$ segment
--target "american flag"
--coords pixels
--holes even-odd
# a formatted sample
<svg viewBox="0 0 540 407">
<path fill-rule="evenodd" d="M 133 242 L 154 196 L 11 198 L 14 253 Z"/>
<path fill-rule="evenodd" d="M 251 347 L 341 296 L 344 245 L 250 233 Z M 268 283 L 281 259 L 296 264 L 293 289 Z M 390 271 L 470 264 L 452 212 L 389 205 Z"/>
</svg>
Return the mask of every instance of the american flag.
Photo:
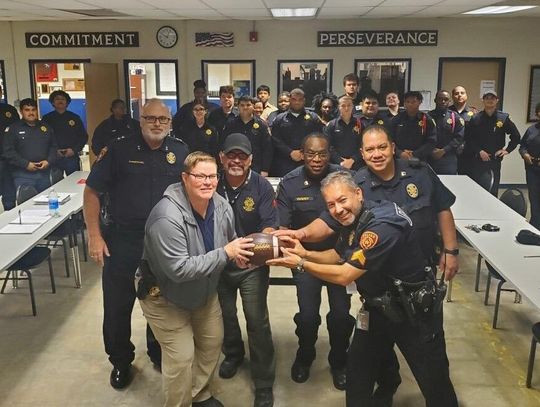
<svg viewBox="0 0 540 407">
<path fill-rule="evenodd" d="M 195 37 L 196 47 L 234 47 L 234 34 L 231 32 L 196 32 Z"/>
</svg>

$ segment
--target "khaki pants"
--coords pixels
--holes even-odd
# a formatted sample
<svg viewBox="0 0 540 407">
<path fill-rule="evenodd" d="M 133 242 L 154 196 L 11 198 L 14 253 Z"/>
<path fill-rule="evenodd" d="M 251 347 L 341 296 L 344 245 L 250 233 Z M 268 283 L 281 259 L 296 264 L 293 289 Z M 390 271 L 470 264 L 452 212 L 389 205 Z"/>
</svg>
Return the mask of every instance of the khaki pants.
<svg viewBox="0 0 540 407">
<path fill-rule="evenodd" d="M 166 407 L 191 407 L 192 401 L 197 402 L 206 400 L 212 396 L 209 390 L 209 386 L 219 358 L 223 339 L 223 327 L 222 316 L 217 294 L 209 298 L 207 304 L 193 311 L 184 310 L 170 303 L 163 296 L 155 297 L 148 296 L 140 302 L 144 315 L 162 348 L 162 380 Z"/>
</svg>

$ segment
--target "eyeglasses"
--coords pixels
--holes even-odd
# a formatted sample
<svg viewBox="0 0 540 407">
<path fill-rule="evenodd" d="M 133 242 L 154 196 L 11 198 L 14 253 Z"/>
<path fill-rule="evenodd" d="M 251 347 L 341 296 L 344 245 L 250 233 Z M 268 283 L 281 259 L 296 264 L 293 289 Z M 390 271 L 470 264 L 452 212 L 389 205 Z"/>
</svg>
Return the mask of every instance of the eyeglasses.
<svg viewBox="0 0 540 407">
<path fill-rule="evenodd" d="M 205 111 L 207 110 L 203 107 L 199 107 L 197 108 L 196 108 L 191 109 L 195 112 Z"/>
<path fill-rule="evenodd" d="M 303 154 L 307 160 L 313 160 L 317 156 L 321 159 L 323 160 L 328 158 L 329 157 L 329 153 L 326 151 L 312 152 L 314 151 L 309 151 Z"/>
<path fill-rule="evenodd" d="M 218 174 L 208 174 L 210 175 L 202 174 L 195 173 L 187 172 L 185 172 L 189 175 L 193 176 L 198 182 L 202 182 L 206 180 L 208 180 L 212 182 L 216 182 L 218 179 Z"/>
<path fill-rule="evenodd" d="M 234 160 L 234 159 L 238 159 L 242 161 L 247 160 L 249 157 L 249 155 L 245 153 L 241 152 L 235 153 L 237 152 L 229 152 L 224 155 L 229 159 Z"/>
<path fill-rule="evenodd" d="M 162 116 L 141 116 L 141 117 L 146 123 L 153 124 L 157 121 L 159 121 L 160 124 L 168 124 L 171 120 L 171 118 L 170 117 Z"/>
</svg>

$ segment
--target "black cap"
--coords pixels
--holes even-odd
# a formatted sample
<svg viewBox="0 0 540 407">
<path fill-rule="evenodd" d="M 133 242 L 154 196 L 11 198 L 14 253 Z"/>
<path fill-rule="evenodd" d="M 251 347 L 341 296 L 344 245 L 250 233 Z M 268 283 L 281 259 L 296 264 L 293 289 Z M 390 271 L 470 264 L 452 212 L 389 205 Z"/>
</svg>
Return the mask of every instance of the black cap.
<svg viewBox="0 0 540 407">
<path fill-rule="evenodd" d="M 194 89 L 203 88 L 201 89 L 206 89 L 207 86 L 205 81 L 201 79 L 194 81 L 193 85 L 194 87 Z"/>
<path fill-rule="evenodd" d="M 238 133 L 231 133 L 225 140 L 223 147 L 223 152 L 228 153 L 234 150 L 239 150 L 247 154 L 252 154 L 252 149 L 251 144 L 248 138 L 244 134 Z"/>
</svg>

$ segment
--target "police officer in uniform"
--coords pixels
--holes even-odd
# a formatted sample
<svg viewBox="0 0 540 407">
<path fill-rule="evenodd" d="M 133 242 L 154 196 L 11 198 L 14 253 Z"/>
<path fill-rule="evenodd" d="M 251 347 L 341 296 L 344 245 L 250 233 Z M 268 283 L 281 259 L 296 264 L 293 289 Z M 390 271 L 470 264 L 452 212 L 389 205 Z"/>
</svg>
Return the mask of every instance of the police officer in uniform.
<svg viewBox="0 0 540 407">
<path fill-rule="evenodd" d="M 204 80 L 199 79 L 193 82 L 194 89 L 193 92 L 194 98 L 193 100 L 184 104 L 180 108 L 174 116 L 172 121 L 172 125 L 173 133 L 177 134 L 179 130 L 186 120 L 190 118 L 194 103 L 202 103 L 209 112 L 219 108 L 219 106 L 207 100 L 207 86 Z"/>
<path fill-rule="evenodd" d="M 301 89 L 295 88 L 290 93 L 290 106 L 287 112 L 279 114 L 272 124 L 272 139 L 274 147 L 274 152 L 272 170 L 272 176 L 281 177 L 302 164 L 301 144 L 304 137 L 312 133 L 322 131 L 322 125 L 316 113 L 305 110 L 305 94 Z"/>
<path fill-rule="evenodd" d="M 194 102 L 193 104 L 191 117 L 185 120 L 180 128 L 178 133 L 175 133 L 175 137 L 182 139 L 187 144 L 189 149 L 191 152 L 200 151 L 208 154 L 215 158 L 218 157 L 219 149 L 218 150 L 219 139 L 219 135 L 215 127 L 210 124 L 207 118 L 208 111 L 203 103 Z"/>
<path fill-rule="evenodd" d="M 161 198 L 165 189 L 171 184 L 178 182 L 188 150 L 182 141 L 167 136 L 170 130 L 171 117 L 169 109 L 159 99 L 151 99 L 143 108 L 141 118 L 141 133 L 130 137 L 121 137 L 102 150 L 87 180 L 84 195 L 84 214 L 89 237 L 88 247 L 91 257 L 104 268 L 102 277 L 104 301 L 104 315 L 103 332 L 106 352 L 113 367 L 110 377 L 110 384 L 117 389 L 126 387 L 131 379 L 130 369 L 134 356 L 134 346 L 131 342 L 131 314 L 135 298 L 134 276 L 142 255 L 145 222 L 152 208 Z M 110 216 L 113 222 L 102 231 L 99 222 L 100 197 L 102 193 L 108 193 L 110 198 Z M 147 326 L 148 355 L 158 368 L 161 363 L 160 347 Z"/>
<path fill-rule="evenodd" d="M 126 109 L 125 102 L 120 99 L 114 99 L 111 104 L 111 116 L 101 122 L 95 129 L 91 142 L 91 148 L 95 155 L 98 156 L 102 149 L 112 141 L 120 137 L 129 137 L 136 133 L 140 132 L 140 123 L 136 120 L 126 113 Z"/>
<path fill-rule="evenodd" d="M 269 127 L 271 128 L 275 120 L 278 115 L 285 112 L 289 109 L 290 103 L 290 94 L 287 90 L 278 94 L 277 105 L 277 110 L 270 113 L 266 121 Z"/>
<path fill-rule="evenodd" d="M 423 100 L 422 94 L 417 91 L 410 91 L 404 94 L 404 102 L 405 110 L 399 113 L 392 119 L 391 126 L 392 127 L 391 134 L 395 141 L 397 157 L 404 159 L 410 159 L 415 157 L 425 162 L 430 156 L 437 142 L 436 125 L 432 118 L 427 114 L 420 111 L 419 108 Z"/>
<path fill-rule="evenodd" d="M 88 140 L 88 136 L 81 119 L 78 115 L 66 109 L 71 102 L 71 98 L 69 94 L 61 90 L 58 90 L 51 93 L 49 97 L 49 101 L 55 110 L 43 116 L 42 120 L 47 123 L 53 128 L 58 147 L 57 154 L 57 159 L 54 164 L 55 168 L 60 170 L 61 175 L 65 172 L 68 175 L 74 172 L 80 170 L 80 164 L 79 155 Z"/>
<path fill-rule="evenodd" d="M 448 109 L 450 102 L 450 94 L 445 90 L 439 90 L 436 95 L 435 99 L 436 109 L 429 112 L 430 116 L 435 120 L 437 131 L 437 141 L 436 146 L 432 153 L 429 161 L 432 167 L 437 174 L 457 175 L 457 152 L 464 140 L 465 122 L 456 112 Z"/>
<path fill-rule="evenodd" d="M 3 149 L 4 158 L 11 167 L 15 188 L 25 185 L 33 186 L 39 193 L 51 186 L 50 173 L 50 167 L 57 158 L 57 146 L 54 132 L 50 126 L 38 119 L 37 104 L 35 100 L 28 98 L 20 102 L 21 119 L 5 129 Z"/>
<path fill-rule="evenodd" d="M 353 73 L 348 73 L 350 74 L 345 75 L 342 82 L 344 89 L 344 94 L 339 97 L 348 96 L 352 98 L 353 104 L 353 108 L 355 113 L 360 113 L 361 107 L 361 96 L 358 91 L 359 91 L 359 79 L 357 75 Z"/>
<path fill-rule="evenodd" d="M 485 189 L 497 197 L 500 180 L 501 165 L 503 158 L 517 147 L 520 141 L 520 133 L 508 114 L 497 109 L 498 97 L 495 91 L 487 91 L 482 97 L 485 109 L 472 118 L 466 129 L 465 138 L 466 142 L 465 151 L 472 156 L 471 177 Z M 511 138 L 506 147 L 506 135 Z"/>
<path fill-rule="evenodd" d="M 468 97 L 466 89 L 462 86 L 457 86 L 452 89 L 452 97 L 453 103 L 448 109 L 457 113 L 458 113 L 465 123 L 465 129 L 472 118 L 478 111 L 476 108 L 467 104 Z M 465 143 L 464 138 L 462 145 L 457 148 L 457 160 L 458 174 L 463 175 L 468 175 L 470 170 L 470 165 L 471 157 L 466 156 L 464 149 Z"/>
<path fill-rule="evenodd" d="M 362 189 L 358 187 L 349 173 L 337 172 L 327 175 L 320 187 L 331 216 L 339 223 L 339 242 L 335 249 L 319 252 L 305 250 L 296 239 L 294 249 L 284 249 L 284 258 L 267 261 L 268 264 L 297 268 L 298 272 L 307 272 L 332 283 L 346 285 L 355 281 L 364 306 L 358 312 L 355 334 L 348 353 L 346 405 L 350 407 L 380 405 L 372 394 L 376 379 L 385 368 L 386 358 L 396 343 L 405 357 L 425 398 L 427 407 L 458 406 L 457 399 L 450 379 L 442 321 L 442 304 L 444 290 L 435 279 L 431 269 L 425 269 L 424 256 L 412 228 L 412 221 L 397 204 L 386 201 L 364 203 Z M 425 291 L 423 297 L 420 305 L 420 294 Z M 411 301 L 409 295 L 419 303 Z"/>
<path fill-rule="evenodd" d="M 3 90 L 0 84 L 0 166 L 0 194 L 2 198 L 2 203 L 4 210 L 12 209 L 15 205 L 16 194 L 10 167 L 3 157 L 3 141 L 5 137 L 4 135 L 6 128 L 20 119 L 19 115 L 16 109 L 11 105 L 2 101 L 3 97 Z"/>
<path fill-rule="evenodd" d="M 208 120 L 211 125 L 216 128 L 216 129 L 221 136 L 227 123 L 238 115 L 238 111 L 235 104 L 234 88 L 229 85 L 225 85 L 219 87 L 220 108 L 214 109 L 208 116 Z M 222 141 L 224 140 L 220 140 L 219 147 L 221 151 Z"/>
<path fill-rule="evenodd" d="M 524 161 L 526 174 L 526 180 L 528 189 L 528 193 L 531 211 L 531 216 L 530 223 L 539 230 L 540 228 L 540 121 L 528 127 L 521 141 L 521 145 L 519 151 Z M 535 107 L 536 116 L 540 119 L 540 102 Z"/>
<path fill-rule="evenodd" d="M 388 109 L 383 113 L 383 116 L 385 116 L 387 120 L 390 120 L 397 115 L 400 111 L 400 102 L 398 93 L 395 91 L 391 91 L 386 94 L 385 98 L 385 102 Z"/>
<path fill-rule="evenodd" d="M 275 378 L 275 358 L 267 304 L 267 295 L 269 284 L 269 267 L 264 265 L 251 270 L 240 269 L 230 264 L 221 275 L 218 287 L 218 294 L 222 309 L 224 328 L 223 351 L 225 358 L 220 367 L 219 374 L 221 378 L 232 378 L 244 359 L 245 350 L 237 315 L 237 293 L 240 292 L 248 329 L 248 340 L 251 362 L 251 376 L 255 386 L 255 396 L 254 407 L 273 407 L 273 394 L 272 389 Z M 216 191 L 230 203 L 234 213 L 236 234 L 244 237 L 257 232 L 270 233 L 278 227 L 278 213 L 273 204 L 274 192 L 270 183 L 262 176 L 250 169 L 252 158 L 252 147 L 248 137 L 240 133 L 232 133 L 226 138 L 220 155 L 223 171 Z"/>
<path fill-rule="evenodd" d="M 265 177 L 269 175 L 272 159 L 272 144 L 268 126 L 264 120 L 254 115 L 253 99 L 249 96 L 245 95 L 238 98 L 238 105 L 239 115 L 233 119 L 228 121 L 223 131 L 222 140 L 226 140 L 229 135 L 235 133 L 241 133 L 248 137 L 252 147 L 252 153 L 253 157 L 251 165 L 251 169 L 256 172 Z"/>
<path fill-rule="evenodd" d="M 355 319 L 349 314 L 350 304 L 350 296 L 342 286 L 326 282 L 307 273 L 298 273 L 294 268 L 292 271 L 297 291 L 299 311 L 294 317 L 299 346 L 291 370 L 291 376 L 294 381 L 300 383 L 305 382 L 309 377 L 310 367 L 316 355 L 315 346 L 317 339 L 320 322 L 321 287 L 326 286 L 329 301 L 330 311 L 325 318 L 330 340 L 330 351 L 328 357 L 335 388 L 344 391 L 346 383 L 346 354 Z M 317 218 L 326 207 L 320 191 L 321 180 L 328 174 L 343 168 L 329 162 L 329 143 L 322 134 L 311 134 L 304 139 L 303 146 L 304 166 L 296 168 L 283 178 L 278 188 L 277 205 L 281 229 L 299 229 L 307 225 Z M 335 247 L 337 237 L 331 236 L 322 242 L 305 244 L 306 249 L 320 251 L 328 250 Z M 352 112 L 351 97 L 345 96 L 340 99 L 346 99 Z"/>
</svg>

